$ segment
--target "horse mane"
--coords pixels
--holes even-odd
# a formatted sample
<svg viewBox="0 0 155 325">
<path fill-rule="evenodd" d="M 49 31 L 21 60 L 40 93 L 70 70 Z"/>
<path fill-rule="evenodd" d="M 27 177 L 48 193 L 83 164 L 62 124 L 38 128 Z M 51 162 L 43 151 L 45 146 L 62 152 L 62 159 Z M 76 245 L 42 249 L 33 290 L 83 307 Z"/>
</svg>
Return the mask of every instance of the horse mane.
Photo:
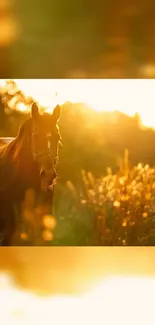
<svg viewBox="0 0 155 325">
<path fill-rule="evenodd" d="M 19 166 L 21 163 L 22 158 L 23 154 L 22 150 L 23 148 L 23 144 L 27 144 L 27 148 L 28 146 L 28 142 L 32 124 L 32 119 L 28 119 L 28 120 L 24 122 L 22 126 L 20 127 L 19 132 L 16 138 L 9 143 L 5 145 L 3 145 L 0 149 L 0 191 L 4 191 L 3 190 L 8 188 L 10 184 L 16 177 L 18 170 Z M 24 158 L 25 160 L 26 156 L 26 154 L 25 153 Z"/>
</svg>

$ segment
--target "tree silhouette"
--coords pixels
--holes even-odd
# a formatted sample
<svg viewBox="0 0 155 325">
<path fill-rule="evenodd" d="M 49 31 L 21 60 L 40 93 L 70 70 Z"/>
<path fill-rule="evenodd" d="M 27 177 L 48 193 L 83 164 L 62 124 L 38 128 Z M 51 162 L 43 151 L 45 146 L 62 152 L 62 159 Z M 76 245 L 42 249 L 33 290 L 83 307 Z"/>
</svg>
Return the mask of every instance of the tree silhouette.
<svg viewBox="0 0 155 325">
<path fill-rule="evenodd" d="M 4 103 L 5 108 L 5 113 L 8 113 L 13 110 L 19 110 L 19 104 L 22 105 L 20 104 L 27 106 L 31 104 L 34 100 L 33 98 L 25 95 L 24 92 L 19 89 L 15 81 L 13 80 L 7 80 L 4 88 L 1 88 L 1 96 Z"/>
</svg>

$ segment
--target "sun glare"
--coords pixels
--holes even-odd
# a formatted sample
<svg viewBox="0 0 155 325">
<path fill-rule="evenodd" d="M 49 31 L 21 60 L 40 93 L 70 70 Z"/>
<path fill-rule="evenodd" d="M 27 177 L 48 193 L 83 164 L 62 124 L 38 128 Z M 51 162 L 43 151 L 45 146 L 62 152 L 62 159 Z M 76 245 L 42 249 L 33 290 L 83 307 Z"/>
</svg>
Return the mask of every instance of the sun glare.
<svg viewBox="0 0 155 325">
<path fill-rule="evenodd" d="M 18 85 L 28 96 L 32 96 L 41 105 L 45 107 L 48 112 L 51 112 L 55 105 L 59 103 L 60 105 L 67 101 L 75 103 L 85 103 L 91 108 L 97 111 L 119 111 L 132 116 L 137 112 L 140 116 L 143 125 L 155 128 L 154 115 L 155 100 L 154 91 L 155 80 L 123 80 L 119 79 L 101 80 L 76 79 L 58 80 L 49 79 L 41 80 L 16 79 Z M 1 80 L 0 85 L 4 84 L 4 80 Z M 25 110 L 22 106 L 20 109 Z"/>
<path fill-rule="evenodd" d="M 42 298 L 16 289 L 10 281 L 10 278 L 2 275 L 0 279 L 0 299 L 3 306 L 1 310 L 1 320 L 6 324 L 22 324 L 26 325 L 37 324 L 46 324 L 63 325 L 80 324 L 84 325 L 89 324 L 104 324 L 109 325 L 118 324 L 122 325 L 127 324 L 153 324 L 155 320 L 154 311 L 154 303 L 153 296 L 155 288 L 155 278 L 125 277 L 108 277 L 99 282 L 95 287 L 88 292 L 80 296 L 54 296 L 46 298 Z"/>
<path fill-rule="evenodd" d="M 18 109 L 23 112 L 26 112 L 27 110 L 27 105 L 26 107 L 23 103 L 19 103 L 18 105 Z"/>
</svg>

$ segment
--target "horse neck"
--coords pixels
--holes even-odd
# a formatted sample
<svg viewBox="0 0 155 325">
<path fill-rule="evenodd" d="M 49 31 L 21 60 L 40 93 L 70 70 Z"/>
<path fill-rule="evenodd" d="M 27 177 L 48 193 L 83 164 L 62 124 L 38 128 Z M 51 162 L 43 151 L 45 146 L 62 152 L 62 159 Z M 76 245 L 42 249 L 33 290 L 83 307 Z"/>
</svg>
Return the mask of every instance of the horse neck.
<svg viewBox="0 0 155 325">
<path fill-rule="evenodd" d="M 37 174 L 35 163 L 33 159 L 30 143 L 28 135 L 23 134 L 22 137 L 18 136 L 10 146 L 10 151 L 11 153 L 10 158 L 12 159 L 12 163 L 16 172 L 16 175 L 21 182 L 26 186 L 27 182 L 29 185 L 30 183 L 33 185 L 34 178 L 36 177 L 36 172 Z"/>
<path fill-rule="evenodd" d="M 32 177 L 33 175 L 32 173 L 36 166 L 34 161 L 31 148 L 30 143 L 26 137 L 25 138 L 24 140 L 23 140 L 19 150 L 17 154 L 17 158 L 18 166 L 24 174 L 28 176 L 30 173 Z"/>
</svg>

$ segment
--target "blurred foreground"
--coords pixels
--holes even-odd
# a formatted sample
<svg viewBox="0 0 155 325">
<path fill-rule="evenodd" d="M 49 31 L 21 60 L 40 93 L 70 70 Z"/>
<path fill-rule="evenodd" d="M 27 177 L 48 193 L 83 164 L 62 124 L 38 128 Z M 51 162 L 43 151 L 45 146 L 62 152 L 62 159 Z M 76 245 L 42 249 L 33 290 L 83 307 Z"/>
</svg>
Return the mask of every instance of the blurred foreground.
<svg viewBox="0 0 155 325">
<path fill-rule="evenodd" d="M 10 76 L 17 78 L 155 78 L 155 63 L 154 56 L 155 50 L 154 33 L 155 29 L 154 16 L 154 2 L 151 0 L 118 2 L 117 5 L 114 0 L 108 1 L 92 1 L 88 3 L 85 1 L 52 1 L 46 0 L 42 3 L 35 0 L 23 0 L 21 1 L 1 0 L 0 9 L 0 19 L 2 34 L 0 31 L 0 44 L 1 50 L 0 57 L 3 59 L 0 73 L 1 77 Z"/>
<path fill-rule="evenodd" d="M 155 270 L 154 247 L 150 248 L 144 247 L 140 249 L 137 247 L 117 248 L 119 247 L 112 248 L 94 247 L 69 247 L 45 247 L 38 247 L 34 248 L 30 247 L 14 247 L 10 248 L 1 248 L 0 265 L 1 272 L 9 272 L 19 287 L 43 294 L 75 294 L 84 292 L 91 289 L 91 286 L 95 285 L 101 281 L 103 277 L 108 276 L 154 276 Z"/>
<path fill-rule="evenodd" d="M 51 324 L 52 320 L 56 324 L 80 324 L 102 322 L 106 321 L 106 324 L 111 325 L 117 322 L 123 325 L 126 318 L 126 324 L 145 324 L 149 321 L 150 324 L 154 324 L 153 300 L 152 297 L 155 287 L 155 269 L 154 248 L 101 248 L 80 248 L 1 248 L 1 256 L 0 264 L 2 272 L 0 278 L 0 297 L 4 303 L 1 313 L 2 319 L 8 324 L 35 324 L 33 323 L 41 324 L 46 321 L 46 324 Z M 11 283 L 4 270 L 9 271 L 16 281 Z M 39 292 L 43 294 L 40 296 L 35 296 Z"/>
</svg>

